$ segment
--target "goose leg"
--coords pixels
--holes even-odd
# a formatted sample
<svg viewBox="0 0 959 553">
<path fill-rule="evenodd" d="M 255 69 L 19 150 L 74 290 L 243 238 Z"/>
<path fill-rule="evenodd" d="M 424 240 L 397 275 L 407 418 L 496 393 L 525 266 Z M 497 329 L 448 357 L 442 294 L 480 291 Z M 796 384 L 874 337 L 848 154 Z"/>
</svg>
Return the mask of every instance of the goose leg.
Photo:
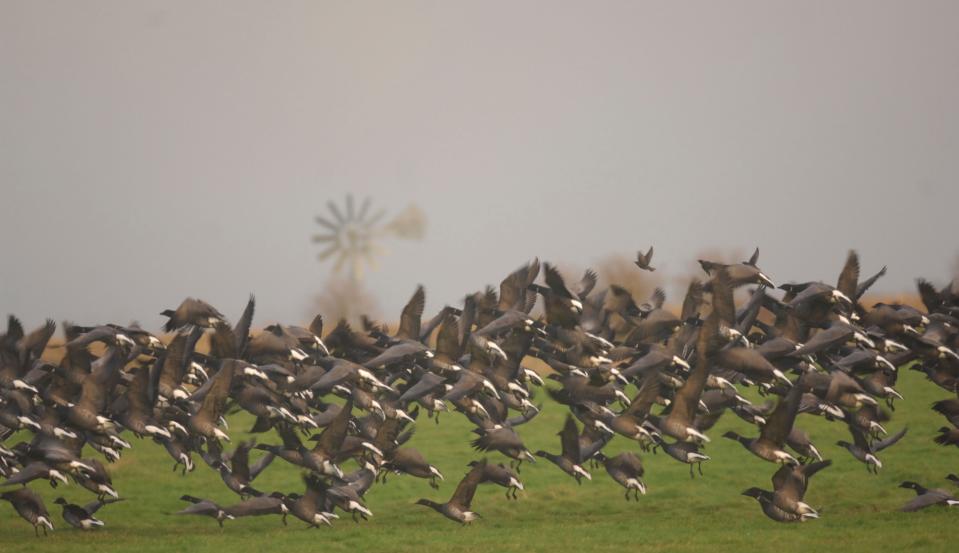
<svg viewBox="0 0 959 553">
<path fill-rule="evenodd" d="M 693 466 L 691 462 L 689 465 L 689 471 L 690 477 L 691 479 L 695 478 L 693 470 Z"/>
<path fill-rule="evenodd" d="M 703 476 L 702 465 L 700 461 L 697 465 L 698 471 L 701 476 Z"/>
</svg>

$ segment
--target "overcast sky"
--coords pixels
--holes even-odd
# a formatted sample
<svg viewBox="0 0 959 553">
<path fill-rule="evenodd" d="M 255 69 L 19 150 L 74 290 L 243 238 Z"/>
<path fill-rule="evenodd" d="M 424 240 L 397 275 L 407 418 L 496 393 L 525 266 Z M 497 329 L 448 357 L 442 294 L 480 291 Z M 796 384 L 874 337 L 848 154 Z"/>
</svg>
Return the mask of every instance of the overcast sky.
<svg viewBox="0 0 959 553">
<path fill-rule="evenodd" d="M 388 314 L 396 314 L 418 282 L 426 285 L 430 311 L 500 277 L 533 256 L 581 266 L 654 244 L 660 272 L 684 272 L 703 249 L 762 249 L 761 267 L 777 281 L 834 279 L 849 247 L 860 250 L 864 273 L 889 265 L 881 291 L 909 290 L 920 274 L 942 284 L 953 274 L 959 239 L 959 1 L 701 2 L 410 2 L 0 1 L 0 313 L 16 313 L 32 326 L 47 316 L 84 323 L 136 320 L 157 329 L 162 311 L 189 295 L 205 298 L 234 319 L 250 291 L 259 297 L 257 323 L 303 321 L 331 266 L 317 263 L 313 216 L 347 193 L 369 197 L 394 213 L 414 202 L 428 215 L 428 229 L 421 243 L 393 242 L 368 282 Z"/>
</svg>

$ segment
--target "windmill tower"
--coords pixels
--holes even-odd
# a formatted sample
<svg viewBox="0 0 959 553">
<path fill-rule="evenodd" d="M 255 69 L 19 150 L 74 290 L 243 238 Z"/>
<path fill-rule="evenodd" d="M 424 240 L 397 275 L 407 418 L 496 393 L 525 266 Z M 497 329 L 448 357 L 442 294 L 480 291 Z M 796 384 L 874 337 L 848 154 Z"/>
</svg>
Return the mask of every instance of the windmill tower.
<svg viewBox="0 0 959 553">
<path fill-rule="evenodd" d="M 315 222 L 321 227 L 321 231 L 312 237 L 312 241 L 322 247 L 318 255 L 319 262 L 332 261 L 333 281 L 344 290 L 335 290 L 329 300 L 334 304 L 331 311 L 338 311 L 337 315 L 352 319 L 361 314 L 363 304 L 369 302 L 369 296 L 363 291 L 363 280 L 365 273 L 378 268 L 377 259 L 387 253 L 382 243 L 392 238 L 411 240 L 421 240 L 425 230 L 425 216 L 419 208 L 412 204 L 389 220 L 385 209 L 373 209 L 371 198 L 365 198 L 357 208 L 352 195 L 347 195 L 342 207 L 331 201 L 327 201 L 328 215 L 315 217 Z M 344 267 L 347 271 L 345 282 L 340 281 Z"/>
</svg>

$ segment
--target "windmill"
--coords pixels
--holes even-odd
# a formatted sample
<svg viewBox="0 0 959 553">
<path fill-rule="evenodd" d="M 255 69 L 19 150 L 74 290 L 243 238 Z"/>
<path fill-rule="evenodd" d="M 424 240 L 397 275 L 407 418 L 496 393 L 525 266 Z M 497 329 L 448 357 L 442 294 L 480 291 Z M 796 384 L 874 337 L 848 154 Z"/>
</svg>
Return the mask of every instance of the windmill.
<svg viewBox="0 0 959 553">
<path fill-rule="evenodd" d="M 356 315 L 355 310 L 365 296 L 362 291 L 363 274 L 378 267 L 377 258 L 386 253 L 381 243 L 391 238 L 418 240 L 422 238 L 425 228 L 425 216 L 419 208 L 412 204 L 388 221 L 385 209 L 373 210 L 371 198 L 365 198 L 357 208 L 352 195 L 347 195 L 342 207 L 331 201 L 326 202 L 330 215 L 317 215 L 314 220 L 321 228 L 320 232 L 312 236 L 312 241 L 322 247 L 317 257 L 321 263 L 332 259 L 334 276 L 341 274 L 344 268 L 348 270 L 345 290 L 335 290 L 331 301 L 337 305 L 330 310 L 340 312 L 343 317 L 351 318 Z"/>
<path fill-rule="evenodd" d="M 421 239 L 425 228 L 425 217 L 418 207 L 411 205 L 387 223 L 381 224 L 387 212 L 381 209 L 371 213 L 372 200 L 366 197 L 356 210 L 353 195 L 347 195 L 344 210 L 331 201 L 326 202 L 332 217 L 315 216 L 316 223 L 323 227 L 323 232 L 312 236 L 312 242 L 326 245 L 317 257 L 321 262 L 334 258 L 333 272 L 340 272 L 345 265 L 349 269 L 350 278 L 357 281 L 362 280 L 364 265 L 369 269 L 377 269 L 376 257 L 385 253 L 379 242 L 391 236 L 403 239 L 414 240 Z"/>
</svg>

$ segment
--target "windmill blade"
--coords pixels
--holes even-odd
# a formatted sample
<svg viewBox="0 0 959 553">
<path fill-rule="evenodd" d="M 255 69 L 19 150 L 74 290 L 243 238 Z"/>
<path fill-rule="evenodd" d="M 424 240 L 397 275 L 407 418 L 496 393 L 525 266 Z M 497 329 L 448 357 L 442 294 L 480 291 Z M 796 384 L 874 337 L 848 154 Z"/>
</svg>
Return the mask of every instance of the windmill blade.
<svg viewBox="0 0 959 553">
<path fill-rule="evenodd" d="M 341 251 L 338 244 L 333 244 L 322 251 L 318 255 L 318 260 L 323 261 L 330 257 L 333 254 L 339 251 Z"/>
<path fill-rule="evenodd" d="M 337 235 L 326 235 L 316 234 L 312 236 L 312 242 L 316 243 L 333 242 L 338 240 Z"/>
<path fill-rule="evenodd" d="M 339 224 L 341 225 L 345 223 L 345 219 L 339 209 L 334 202 L 328 200 L 327 205 L 328 207 L 333 214 Z"/>
<path fill-rule="evenodd" d="M 337 226 L 331 222 L 324 218 L 320 216 L 315 216 L 315 221 L 319 224 L 326 227 L 335 232 L 339 230 Z"/>
<path fill-rule="evenodd" d="M 386 215 L 386 211 L 381 209 L 374 214 L 365 224 L 366 228 L 373 229 L 374 226 Z M 374 229 L 373 232 L 383 232 L 387 229 Z"/>
<path fill-rule="evenodd" d="M 348 194 L 346 198 L 346 202 L 347 220 L 350 221 L 354 220 L 355 213 L 354 210 L 354 200 L 352 194 Z"/>
<path fill-rule="evenodd" d="M 368 197 L 362 201 L 357 217 L 358 221 L 363 221 L 371 205 L 371 199 Z"/>
</svg>

